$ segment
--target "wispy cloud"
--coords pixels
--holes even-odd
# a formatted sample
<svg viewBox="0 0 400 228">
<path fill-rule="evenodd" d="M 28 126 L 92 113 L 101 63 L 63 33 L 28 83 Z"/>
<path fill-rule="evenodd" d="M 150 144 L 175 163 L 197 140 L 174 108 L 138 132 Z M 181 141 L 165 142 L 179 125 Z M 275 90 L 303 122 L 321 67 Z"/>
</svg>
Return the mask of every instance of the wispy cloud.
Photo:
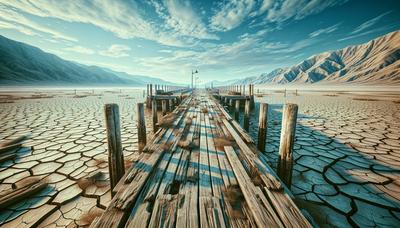
<svg viewBox="0 0 400 228">
<path fill-rule="evenodd" d="M 212 17 L 210 21 L 210 25 L 214 30 L 223 31 L 227 31 L 237 27 L 242 23 L 245 18 L 249 15 L 256 3 L 254 0 L 232 0 L 223 5 L 219 11 Z"/>
<path fill-rule="evenodd" d="M 162 30 L 159 30 L 155 27 L 157 24 L 144 19 L 143 11 L 139 11 L 140 8 L 135 1 L 111 1 L 101 0 L 85 1 L 81 0 L 73 1 L 49 1 L 45 0 L 25 1 L 5 1 L 0 4 L 5 8 L 12 9 L 16 9 L 25 13 L 45 18 L 54 18 L 69 22 L 79 22 L 94 25 L 106 31 L 111 32 L 120 38 L 126 39 L 138 37 L 156 41 L 162 44 L 171 45 L 183 45 L 180 41 L 175 39 Z M 12 15 L 23 16 L 15 11 Z M 29 24 L 29 21 L 24 21 L 24 23 Z"/>
<path fill-rule="evenodd" d="M 76 38 L 66 35 L 60 32 L 43 25 L 35 22 L 29 19 L 19 12 L 18 11 L 3 4 L 5 3 L 0 2 L 0 20 L 4 26 L 6 25 L 10 28 L 15 29 L 25 34 L 30 35 L 40 35 L 37 33 L 43 33 L 48 34 L 52 36 L 52 38 L 75 42 L 78 41 Z"/>
<path fill-rule="evenodd" d="M 272 3 L 268 3 L 264 9 L 267 13 L 266 19 L 271 22 L 283 22 L 289 20 L 289 19 L 298 20 L 305 18 L 306 16 L 319 13 L 328 8 L 336 5 L 340 5 L 348 0 L 316 0 L 308 1 L 302 0 L 300 1 L 275 1 Z"/>
<path fill-rule="evenodd" d="M 0 21 L 0 28 L 7 29 L 11 29 L 16 30 L 26 35 L 31 36 L 40 36 L 39 34 L 30 29 L 23 26 L 11 23 L 4 21 Z"/>
<path fill-rule="evenodd" d="M 317 38 L 314 37 L 308 38 L 294 42 L 294 43 L 289 44 L 288 43 L 286 47 L 278 48 L 276 50 L 272 50 L 269 52 L 278 54 L 279 53 L 293 53 L 299 51 L 312 45 L 318 42 L 319 41 Z"/>
<path fill-rule="evenodd" d="M 73 46 L 69 47 L 63 49 L 69 51 L 70 51 L 82 54 L 94 54 L 95 52 L 95 51 L 89 48 L 77 45 Z"/>
<path fill-rule="evenodd" d="M 322 28 L 315 31 L 309 34 L 310 37 L 316 37 L 323 34 L 328 34 L 333 32 L 337 30 L 339 27 L 341 23 L 337 23 L 339 24 L 336 24 L 326 28 Z"/>
<path fill-rule="evenodd" d="M 385 31 L 390 30 L 396 27 L 396 25 L 392 24 L 393 25 L 389 25 L 377 28 L 372 29 L 362 32 L 352 35 L 339 39 L 338 40 L 339 42 L 344 41 L 352 39 L 359 37 L 365 36 L 366 35 L 375 33 Z"/>
<path fill-rule="evenodd" d="M 352 34 L 356 34 L 361 32 L 373 26 L 374 25 L 382 18 L 386 15 L 390 13 L 391 13 L 391 11 L 387 11 L 389 12 L 386 12 L 377 16 L 377 17 L 371 19 L 363 23 L 354 29 L 351 33 Z"/>
<path fill-rule="evenodd" d="M 131 49 L 129 46 L 117 44 L 113 44 L 106 50 L 100 51 L 99 54 L 104 56 L 116 58 L 126 57 L 129 56 L 129 52 Z"/>
</svg>

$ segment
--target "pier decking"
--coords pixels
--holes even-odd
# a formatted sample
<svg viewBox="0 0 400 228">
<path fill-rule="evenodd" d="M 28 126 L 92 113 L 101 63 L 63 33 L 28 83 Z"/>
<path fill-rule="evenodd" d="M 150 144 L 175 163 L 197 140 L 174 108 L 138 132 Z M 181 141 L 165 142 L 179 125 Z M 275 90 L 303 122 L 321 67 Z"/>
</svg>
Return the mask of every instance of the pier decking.
<svg viewBox="0 0 400 228">
<path fill-rule="evenodd" d="M 102 215 L 94 220 L 91 227 L 231 227 L 312 227 L 291 198 L 291 194 L 265 161 L 265 156 L 260 153 L 251 138 L 217 101 L 214 97 L 203 91 L 198 91 L 183 99 L 179 105 L 170 113 L 166 115 L 159 121 L 158 128 L 152 139 L 148 140 L 139 160 L 128 169 L 113 190 L 114 194 L 110 204 Z"/>
</svg>

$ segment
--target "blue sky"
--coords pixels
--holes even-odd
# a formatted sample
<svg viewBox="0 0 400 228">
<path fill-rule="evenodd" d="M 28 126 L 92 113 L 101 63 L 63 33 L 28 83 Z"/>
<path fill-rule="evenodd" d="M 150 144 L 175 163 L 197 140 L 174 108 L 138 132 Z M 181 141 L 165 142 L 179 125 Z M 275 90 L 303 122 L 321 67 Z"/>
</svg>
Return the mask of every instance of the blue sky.
<svg viewBox="0 0 400 228">
<path fill-rule="evenodd" d="M 183 0 L 106 1 L 102 0 L 85 1 L 81 0 L 36 0 L 32 1 L 0 0 L 0 34 L 9 38 L 30 44 L 66 59 L 88 65 L 96 65 L 132 74 L 153 76 L 176 82 L 189 83 L 191 69 L 198 69 L 200 81 L 225 80 L 255 76 L 277 68 L 293 65 L 315 54 L 365 42 L 376 37 L 400 29 L 400 0 L 374 0 L 336 0 L 292 0 L 288 1 L 278 0 L 189 1 Z"/>
</svg>

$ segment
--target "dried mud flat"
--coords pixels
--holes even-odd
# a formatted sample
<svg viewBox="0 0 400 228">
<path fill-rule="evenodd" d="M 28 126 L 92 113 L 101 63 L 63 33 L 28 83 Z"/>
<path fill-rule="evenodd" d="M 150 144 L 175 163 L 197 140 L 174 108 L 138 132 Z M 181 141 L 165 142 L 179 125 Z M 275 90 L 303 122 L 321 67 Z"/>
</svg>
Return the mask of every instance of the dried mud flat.
<svg viewBox="0 0 400 228">
<path fill-rule="evenodd" d="M 31 138 L 24 143 L 22 148 L 16 150 L 17 158 L 0 163 L 0 193 L 11 189 L 14 183 L 23 183 L 33 176 L 49 184 L 46 188 L 28 199 L 0 211 L 0 226 L 11 227 L 26 227 L 30 226 L 49 227 L 66 227 L 87 226 L 95 216 L 102 212 L 110 201 L 110 194 L 106 147 L 106 131 L 104 125 L 103 104 L 108 103 L 118 103 L 120 108 L 122 139 L 126 165 L 130 164 L 137 157 L 136 114 L 136 103 L 143 100 L 142 90 L 132 90 L 123 92 L 115 91 L 72 92 L 53 91 L 36 93 L 25 92 L 0 95 L 5 102 L 0 103 L 0 141 L 5 141 L 27 133 L 31 133 Z M 85 177 L 95 175 L 95 180 L 88 181 Z"/>
<path fill-rule="evenodd" d="M 290 102 L 299 104 L 299 112 L 295 146 L 295 160 L 292 190 L 296 197 L 299 205 L 307 209 L 321 226 L 337 226 L 342 227 L 359 226 L 366 227 L 378 226 L 395 227 L 400 221 L 400 103 L 386 98 L 372 99 L 359 94 L 352 96 L 348 94 L 304 94 L 300 92 L 299 96 L 288 95 L 285 99 L 281 93 L 256 98 L 256 100 L 269 103 L 267 152 L 271 165 L 275 167 L 278 154 L 282 102 Z M 120 91 L 95 91 L 86 92 L 60 91 L 47 92 L 0 94 L 0 142 L 30 132 L 33 136 L 18 150 L 16 159 L 0 163 L 0 194 L 34 175 L 49 184 L 45 189 L 31 198 L 0 211 L 0 226 L 19 227 L 34 226 L 45 227 L 86 226 L 107 206 L 110 199 L 103 107 L 104 103 L 116 103 L 120 105 L 122 139 L 125 158 L 127 165 L 137 158 L 136 111 L 136 102 L 143 101 L 142 90 Z M 257 111 L 253 111 L 251 122 L 251 135 L 256 138 L 257 130 Z M 100 171 L 95 182 L 85 182 L 84 178 Z M 151 122 L 147 120 L 147 130 L 151 129 Z"/>
<path fill-rule="evenodd" d="M 298 204 L 307 209 L 321 226 L 349 227 L 353 226 L 368 227 L 397 227 L 400 223 L 400 107 L 398 94 L 388 96 L 355 94 L 348 93 L 325 96 L 326 93 L 301 94 L 297 96 L 289 93 L 286 98 L 281 94 L 274 93 L 257 98 L 256 100 L 269 103 L 267 143 L 266 152 L 272 166 L 276 168 L 279 144 L 282 104 L 286 102 L 299 104 L 299 111 L 295 142 L 293 184 L 291 189 L 296 197 Z M 257 116 L 255 112 L 251 121 L 251 135 L 256 138 L 257 134 Z"/>
</svg>

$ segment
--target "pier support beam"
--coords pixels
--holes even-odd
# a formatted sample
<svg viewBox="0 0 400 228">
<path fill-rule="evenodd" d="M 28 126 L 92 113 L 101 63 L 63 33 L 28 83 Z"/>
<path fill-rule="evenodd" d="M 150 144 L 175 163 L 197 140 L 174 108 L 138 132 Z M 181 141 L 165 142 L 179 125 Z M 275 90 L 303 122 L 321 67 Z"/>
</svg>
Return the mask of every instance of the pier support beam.
<svg viewBox="0 0 400 228">
<path fill-rule="evenodd" d="M 137 105 L 138 117 L 137 121 L 138 137 L 138 144 L 139 152 L 142 152 L 146 144 L 146 130 L 145 119 L 144 108 L 144 104 L 142 103 L 138 103 Z"/>
<path fill-rule="evenodd" d="M 298 106 L 295 104 L 285 104 L 283 111 L 283 115 L 281 133 L 280 142 L 278 163 L 277 172 L 278 175 L 286 185 L 289 189 L 291 184 L 293 163 L 293 148 L 295 135 Z"/>
<path fill-rule="evenodd" d="M 105 113 L 107 134 L 108 150 L 109 175 L 110 177 L 111 193 L 113 197 L 113 189 L 124 174 L 125 170 L 124 169 L 124 160 L 122 151 L 121 140 L 121 136 L 119 114 L 119 109 L 117 104 L 106 104 L 104 107 Z"/>
<path fill-rule="evenodd" d="M 153 99 L 152 102 L 152 118 L 153 124 L 152 122 L 153 129 L 154 134 L 158 129 L 157 123 L 158 123 L 157 105 L 157 100 L 155 99 Z"/>
<path fill-rule="evenodd" d="M 260 104 L 259 117 L 258 136 L 258 142 L 257 146 L 260 151 L 263 152 L 265 151 L 265 147 L 267 131 L 267 122 L 268 104 L 266 103 L 262 103 Z"/>
</svg>

